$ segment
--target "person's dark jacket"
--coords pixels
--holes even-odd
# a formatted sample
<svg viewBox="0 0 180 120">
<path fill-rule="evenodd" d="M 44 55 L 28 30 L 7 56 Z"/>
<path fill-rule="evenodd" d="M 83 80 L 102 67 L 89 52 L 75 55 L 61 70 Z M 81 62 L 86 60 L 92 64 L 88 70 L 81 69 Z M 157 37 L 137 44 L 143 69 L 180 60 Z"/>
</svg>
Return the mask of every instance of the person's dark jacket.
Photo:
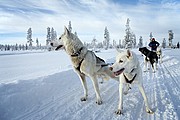
<svg viewBox="0 0 180 120">
<path fill-rule="evenodd" d="M 156 41 L 152 41 L 149 43 L 149 47 L 151 47 L 151 51 L 156 51 L 157 48 L 160 44 Z"/>
</svg>

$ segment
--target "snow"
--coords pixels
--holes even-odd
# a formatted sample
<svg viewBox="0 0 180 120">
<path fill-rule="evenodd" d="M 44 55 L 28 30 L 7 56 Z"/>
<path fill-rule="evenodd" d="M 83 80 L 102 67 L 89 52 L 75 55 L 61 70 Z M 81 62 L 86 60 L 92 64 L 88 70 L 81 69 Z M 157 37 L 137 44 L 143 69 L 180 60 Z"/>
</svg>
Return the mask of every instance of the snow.
<svg viewBox="0 0 180 120">
<path fill-rule="evenodd" d="M 83 102 L 79 101 L 83 94 L 83 89 L 80 80 L 72 68 L 71 62 L 68 55 L 63 51 L 55 51 L 49 52 L 45 51 L 13 52 L 0 52 L 0 120 L 111 120 L 135 120 L 133 119 L 142 120 L 178 120 L 180 117 L 180 85 L 178 84 L 180 79 L 180 49 L 163 49 L 163 63 L 158 65 L 158 70 L 155 74 L 151 71 L 147 72 L 143 72 L 143 81 L 145 89 L 151 108 L 155 110 L 155 113 L 151 115 L 146 113 L 145 110 L 143 99 L 136 85 L 132 87 L 129 93 L 123 98 L 124 110 L 124 114 L 120 116 L 115 114 L 114 112 L 117 108 L 119 99 L 118 88 L 118 83 L 114 80 L 105 81 L 103 84 L 100 84 L 100 90 L 103 101 L 103 105 L 97 105 L 95 102 L 95 94 L 91 80 L 87 78 L 89 92 L 88 101 Z M 115 50 L 106 50 L 95 54 L 109 62 L 113 62 L 117 53 Z M 140 62 L 143 69 L 143 58 L 138 50 L 134 49 L 133 51 L 137 53 Z"/>
</svg>

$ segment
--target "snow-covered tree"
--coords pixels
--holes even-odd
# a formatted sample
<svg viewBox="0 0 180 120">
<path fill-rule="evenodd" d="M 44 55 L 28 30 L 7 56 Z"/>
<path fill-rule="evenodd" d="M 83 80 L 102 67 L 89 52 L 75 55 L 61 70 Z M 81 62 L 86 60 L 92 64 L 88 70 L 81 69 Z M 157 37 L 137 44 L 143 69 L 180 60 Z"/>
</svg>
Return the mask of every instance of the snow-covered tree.
<svg viewBox="0 0 180 120">
<path fill-rule="evenodd" d="M 25 47 L 23 43 L 22 48 L 22 50 L 25 50 Z"/>
<path fill-rule="evenodd" d="M 16 43 L 15 48 L 16 52 L 18 49 L 18 44 Z"/>
<path fill-rule="evenodd" d="M 74 35 L 78 36 L 77 35 L 77 32 L 75 31 Z"/>
<path fill-rule="evenodd" d="M 126 24 L 126 28 L 125 32 L 126 32 L 125 38 L 123 42 L 123 46 L 127 49 L 128 48 L 132 48 L 136 46 L 136 37 L 134 33 L 133 32 L 132 33 L 129 25 L 130 21 L 128 17 Z"/>
<path fill-rule="evenodd" d="M 37 50 L 39 47 L 39 41 L 37 37 L 36 39 L 36 44 Z"/>
<path fill-rule="evenodd" d="M 57 34 L 53 27 L 52 28 L 48 27 L 47 30 L 47 35 L 46 44 L 46 48 L 49 50 L 53 49 L 52 48 L 50 45 L 51 41 L 56 40 L 57 40 Z"/>
<path fill-rule="evenodd" d="M 122 44 L 121 39 L 119 39 L 119 44 L 117 46 L 118 48 L 122 48 L 123 47 Z"/>
<path fill-rule="evenodd" d="M 70 33 L 72 32 L 71 21 L 69 21 L 68 29 Z"/>
<path fill-rule="evenodd" d="M 116 41 L 114 39 L 113 41 L 113 46 L 116 47 L 117 45 Z"/>
<path fill-rule="evenodd" d="M 56 32 L 52 26 L 50 34 L 50 40 L 52 41 L 57 39 L 57 35 Z"/>
<path fill-rule="evenodd" d="M 136 46 L 136 36 L 133 32 L 132 35 L 133 47 L 134 49 Z"/>
<path fill-rule="evenodd" d="M 30 49 L 32 50 L 32 41 L 33 43 L 32 36 L 32 29 L 30 27 L 27 32 L 27 41 L 29 44 Z"/>
<path fill-rule="evenodd" d="M 48 27 L 47 30 L 47 34 L 46 45 L 50 45 L 49 44 L 51 41 L 51 36 L 50 27 Z"/>
<path fill-rule="evenodd" d="M 25 49 L 28 50 L 28 45 L 26 43 Z"/>
<path fill-rule="evenodd" d="M 92 46 L 94 51 L 96 50 L 96 43 L 97 41 L 95 37 L 94 37 L 91 43 Z"/>
<path fill-rule="evenodd" d="M 143 40 L 142 36 L 140 36 L 138 46 L 140 49 L 143 45 Z"/>
<path fill-rule="evenodd" d="M 104 40 L 103 43 L 106 51 L 109 47 L 110 39 L 109 32 L 107 28 L 108 27 L 105 27 L 104 36 Z"/>
<path fill-rule="evenodd" d="M 173 34 L 172 30 L 170 30 L 168 31 L 169 35 L 169 47 L 172 47 L 172 41 L 174 33 Z"/>
<path fill-rule="evenodd" d="M 162 43 L 162 47 L 165 48 L 166 48 L 166 39 L 164 38 Z"/>
<path fill-rule="evenodd" d="M 152 40 L 153 36 L 151 31 L 149 36 L 150 38 L 150 40 Z"/>
</svg>

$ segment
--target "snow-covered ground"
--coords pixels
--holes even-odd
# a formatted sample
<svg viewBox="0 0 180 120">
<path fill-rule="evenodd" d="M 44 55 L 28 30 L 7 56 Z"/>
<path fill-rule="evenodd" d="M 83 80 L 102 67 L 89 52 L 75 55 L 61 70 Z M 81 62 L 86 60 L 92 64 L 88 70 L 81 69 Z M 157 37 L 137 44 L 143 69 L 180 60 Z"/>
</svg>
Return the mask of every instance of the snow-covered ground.
<svg viewBox="0 0 180 120">
<path fill-rule="evenodd" d="M 84 102 L 79 101 L 83 94 L 83 91 L 80 80 L 72 68 L 70 60 L 64 51 L 42 52 L 44 51 L 34 52 L 27 52 L 23 53 L 15 52 L 0 52 L 0 120 L 112 120 L 176 120 L 180 119 L 180 49 L 163 49 L 163 63 L 158 65 L 159 69 L 156 73 L 148 72 L 144 72 L 143 75 L 145 91 L 149 100 L 151 107 L 157 111 L 154 114 L 150 115 L 145 112 L 145 109 L 143 99 L 136 85 L 131 89 L 128 95 L 124 96 L 124 114 L 120 116 L 116 115 L 114 112 L 117 108 L 119 98 L 118 91 L 118 82 L 112 80 L 106 81 L 102 84 L 100 84 L 100 90 L 103 101 L 103 105 L 97 105 L 95 102 L 95 94 L 91 80 L 87 78 L 89 92 L 88 101 Z M 109 62 L 109 61 L 113 62 L 117 53 L 115 50 L 107 50 L 96 54 Z M 138 50 L 134 50 L 137 54 L 142 67 L 143 67 L 143 58 Z"/>
</svg>

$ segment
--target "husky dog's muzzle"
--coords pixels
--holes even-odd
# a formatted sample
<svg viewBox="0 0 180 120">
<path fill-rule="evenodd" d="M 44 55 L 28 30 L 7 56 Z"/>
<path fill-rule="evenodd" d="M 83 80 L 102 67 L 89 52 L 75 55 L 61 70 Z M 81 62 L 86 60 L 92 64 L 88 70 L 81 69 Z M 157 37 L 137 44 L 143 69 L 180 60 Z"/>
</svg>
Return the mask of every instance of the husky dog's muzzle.
<svg viewBox="0 0 180 120">
<path fill-rule="evenodd" d="M 57 50 L 63 47 L 63 45 L 58 45 L 60 46 L 57 46 L 55 50 Z"/>
<path fill-rule="evenodd" d="M 54 49 L 57 50 L 58 50 L 63 47 L 63 45 L 59 45 Z M 54 43 L 50 43 L 51 46 L 54 47 Z"/>
</svg>

